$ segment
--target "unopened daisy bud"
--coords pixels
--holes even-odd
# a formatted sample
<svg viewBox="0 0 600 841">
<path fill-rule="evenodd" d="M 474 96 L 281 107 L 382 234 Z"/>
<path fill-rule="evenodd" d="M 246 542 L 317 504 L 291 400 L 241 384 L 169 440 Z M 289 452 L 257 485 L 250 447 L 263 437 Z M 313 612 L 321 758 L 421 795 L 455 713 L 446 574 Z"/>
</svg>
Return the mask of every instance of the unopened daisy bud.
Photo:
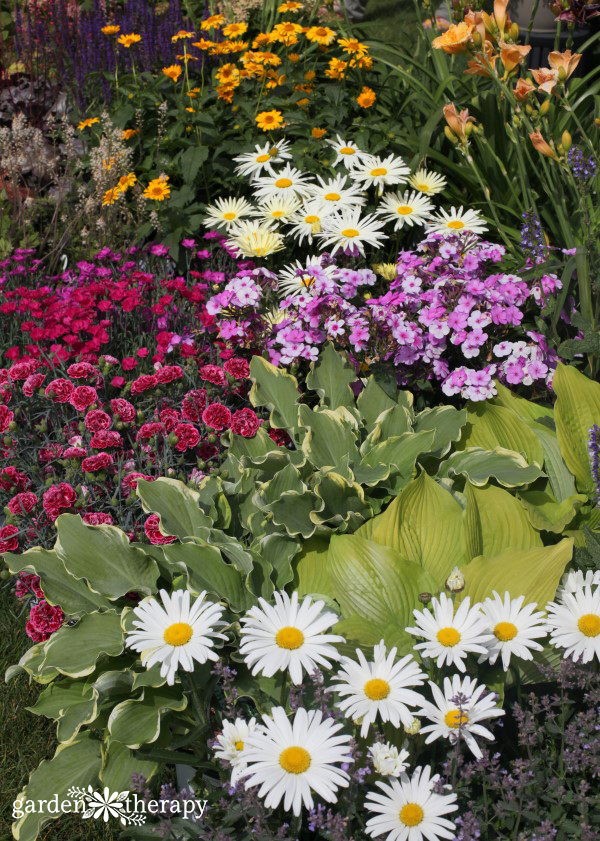
<svg viewBox="0 0 600 841">
<path fill-rule="evenodd" d="M 455 566 L 446 581 L 445 587 L 452 592 L 459 592 L 463 590 L 465 585 L 465 580 L 464 576 L 458 567 Z"/>
<path fill-rule="evenodd" d="M 421 723 L 419 719 L 415 717 L 413 717 L 412 722 L 408 726 L 404 726 L 404 730 L 407 735 L 417 735 L 420 731 L 421 727 Z"/>
<path fill-rule="evenodd" d="M 428 592 L 424 592 L 419 594 L 418 598 L 421 603 L 426 604 L 430 602 L 432 598 L 432 594 Z"/>
</svg>

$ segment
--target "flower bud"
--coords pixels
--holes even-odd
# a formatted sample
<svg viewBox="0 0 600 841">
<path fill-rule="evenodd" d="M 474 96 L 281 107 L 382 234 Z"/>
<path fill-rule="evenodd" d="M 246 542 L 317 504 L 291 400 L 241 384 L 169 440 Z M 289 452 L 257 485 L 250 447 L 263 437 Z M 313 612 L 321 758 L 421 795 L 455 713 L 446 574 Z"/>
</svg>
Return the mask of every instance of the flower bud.
<svg viewBox="0 0 600 841">
<path fill-rule="evenodd" d="M 539 112 L 542 116 L 546 115 L 549 110 L 550 106 L 550 100 L 546 99 L 542 104 L 540 107 Z"/>
<path fill-rule="evenodd" d="M 456 565 L 446 580 L 445 587 L 452 592 L 459 592 L 463 590 L 465 586 L 465 580 L 464 576 L 458 567 Z"/>
<path fill-rule="evenodd" d="M 517 23 L 513 22 L 510 27 L 508 31 L 509 36 L 514 40 L 516 40 L 519 36 L 519 27 Z"/>
<path fill-rule="evenodd" d="M 432 598 L 432 594 L 428 592 L 422 592 L 424 593 L 420 593 L 418 597 L 420 602 L 424 604 L 428 604 L 431 600 Z"/>
<path fill-rule="evenodd" d="M 412 722 L 408 726 L 404 725 L 404 730 L 407 735 L 417 735 L 420 731 L 421 727 L 421 723 L 419 719 L 415 717 L 413 717 Z"/>
<path fill-rule="evenodd" d="M 459 142 L 457 137 L 454 134 L 449 127 L 450 126 L 445 126 L 444 128 L 444 132 L 447 138 L 451 143 L 456 144 Z"/>
<path fill-rule="evenodd" d="M 561 136 L 561 143 L 565 151 L 567 151 L 571 148 L 572 144 L 572 136 L 566 129 Z"/>
</svg>

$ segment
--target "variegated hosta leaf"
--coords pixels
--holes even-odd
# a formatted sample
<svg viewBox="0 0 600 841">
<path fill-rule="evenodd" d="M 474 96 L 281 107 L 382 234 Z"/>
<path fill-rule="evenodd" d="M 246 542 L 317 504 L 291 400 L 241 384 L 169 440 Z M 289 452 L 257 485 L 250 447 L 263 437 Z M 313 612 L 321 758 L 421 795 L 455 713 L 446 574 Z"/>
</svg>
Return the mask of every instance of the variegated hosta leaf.
<svg viewBox="0 0 600 841">
<path fill-rule="evenodd" d="M 563 458 L 567 466 L 576 479 L 578 488 L 581 492 L 591 494 L 594 489 L 594 482 L 592 477 L 588 447 L 590 429 L 595 425 L 600 426 L 600 383 L 594 381 L 578 371 L 575 367 L 558 364 L 553 381 L 553 387 L 557 396 L 554 413 L 558 440 Z"/>
<path fill-rule="evenodd" d="M 463 430 L 462 437 L 457 449 L 479 447 L 485 450 L 493 450 L 499 447 L 506 450 L 511 450 L 522 455 L 528 464 L 539 467 L 543 465 L 544 456 L 542 446 L 529 425 L 510 410 L 498 405 L 494 405 L 486 401 L 481 403 L 469 403 L 467 409 L 467 422 Z"/>
<path fill-rule="evenodd" d="M 522 455 L 514 451 L 497 447 L 493 450 L 485 450 L 478 447 L 470 447 L 462 451 L 454 452 L 442 462 L 438 471 L 438 478 L 451 478 L 458 475 L 462 475 L 474 485 L 482 487 L 487 484 L 492 478 L 505 487 L 517 487 L 530 484 L 545 475 L 537 466 L 529 465 Z"/>
<path fill-rule="evenodd" d="M 200 509 L 200 494 L 190 488 L 182 482 L 171 478 L 159 478 L 154 481 L 137 480 L 137 493 L 142 503 L 143 508 L 146 513 L 155 513 L 159 515 L 163 534 L 173 535 L 181 539 L 199 534 L 201 528 L 210 527 L 214 525 L 208 516 Z"/>
</svg>

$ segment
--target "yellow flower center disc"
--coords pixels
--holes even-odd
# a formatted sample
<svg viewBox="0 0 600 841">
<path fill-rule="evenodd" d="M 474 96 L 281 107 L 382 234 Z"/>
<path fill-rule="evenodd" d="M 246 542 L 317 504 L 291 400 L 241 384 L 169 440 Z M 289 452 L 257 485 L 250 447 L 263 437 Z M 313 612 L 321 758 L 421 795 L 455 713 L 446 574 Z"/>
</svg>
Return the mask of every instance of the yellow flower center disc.
<svg viewBox="0 0 600 841">
<path fill-rule="evenodd" d="M 366 682 L 364 686 L 364 692 L 370 700 L 377 701 L 387 698 L 390 692 L 390 686 L 388 682 L 379 678 L 373 678 Z"/>
<path fill-rule="evenodd" d="M 381 168 L 375 168 L 371 170 L 371 175 L 374 176 L 383 176 L 387 174 L 388 170 L 385 168 L 379 167 Z"/>
<path fill-rule="evenodd" d="M 333 192 L 329 193 L 328 193 L 324 195 L 325 200 L 330 201 L 337 201 L 341 198 L 340 194 Z"/>
<path fill-rule="evenodd" d="M 264 163 L 269 161 L 271 156 L 269 155 L 271 154 L 263 154 L 256 157 L 256 162 L 260 163 Z"/>
<path fill-rule="evenodd" d="M 300 746 L 291 746 L 282 751 L 279 758 L 279 763 L 283 770 L 289 773 L 296 774 L 300 774 L 307 771 L 311 764 L 311 758 L 309 752 Z"/>
<path fill-rule="evenodd" d="M 236 218 L 236 214 L 232 212 L 227 212 L 223 214 L 223 218 L 228 221 L 234 220 Z"/>
<path fill-rule="evenodd" d="M 184 645 L 189 642 L 193 634 L 193 628 L 187 623 L 182 622 L 170 625 L 164 632 L 164 639 L 166 643 L 172 646 L 179 646 Z"/>
<path fill-rule="evenodd" d="M 493 633 L 498 640 L 504 642 L 514 639 L 518 633 L 518 629 L 512 622 L 499 622 L 494 628 Z"/>
<path fill-rule="evenodd" d="M 413 803 L 407 803 L 401 808 L 399 815 L 400 820 L 405 826 L 410 827 L 416 826 L 422 822 L 424 818 L 424 811 L 420 805 Z"/>
<path fill-rule="evenodd" d="M 240 751 L 244 749 L 244 742 L 240 740 L 235 742 L 235 747 L 237 751 Z"/>
<path fill-rule="evenodd" d="M 437 634 L 437 639 L 444 647 L 453 647 L 461 640 L 461 634 L 454 628 L 450 627 L 446 627 L 439 630 Z"/>
<path fill-rule="evenodd" d="M 445 723 L 449 728 L 456 729 L 467 724 L 469 720 L 468 716 L 463 710 L 462 712 L 458 709 L 454 709 L 447 712 L 444 718 Z"/>
<path fill-rule="evenodd" d="M 410 206 L 406 205 L 402 205 L 398 207 L 397 208 L 397 213 L 400 215 L 409 215 L 413 212 L 413 208 Z"/>
<path fill-rule="evenodd" d="M 291 187 L 293 182 L 290 179 L 286 178 L 280 178 L 275 182 L 275 186 L 279 188 L 287 188 Z"/>
<path fill-rule="evenodd" d="M 359 231 L 355 229 L 349 228 L 342 230 L 342 236 L 346 237 L 347 238 L 353 238 L 359 235 Z"/>
<path fill-rule="evenodd" d="M 581 616 L 577 623 L 579 631 L 587 637 L 593 638 L 600 635 L 600 617 L 596 614 L 586 614 Z"/>
<path fill-rule="evenodd" d="M 275 639 L 276 642 L 279 647 L 290 650 L 295 650 L 302 646 L 304 642 L 304 634 L 297 628 L 291 626 L 287 626 L 280 629 L 277 633 Z"/>
<path fill-rule="evenodd" d="M 318 216 L 314 215 L 307 215 L 304 220 L 306 224 L 308 224 L 312 225 L 317 224 L 320 222 L 320 218 Z"/>
<path fill-rule="evenodd" d="M 346 146 L 340 148 L 339 151 L 340 154 L 349 155 L 353 155 L 357 152 L 356 151 L 355 149 L 351 147 Z"/>
<path fill-rule="evenodd" d="M 460 220 L 453 220 L 448 223 L 448 228 L 457 229 L 461 229 L 465 227 L 464 223 Z"/>
</svg>

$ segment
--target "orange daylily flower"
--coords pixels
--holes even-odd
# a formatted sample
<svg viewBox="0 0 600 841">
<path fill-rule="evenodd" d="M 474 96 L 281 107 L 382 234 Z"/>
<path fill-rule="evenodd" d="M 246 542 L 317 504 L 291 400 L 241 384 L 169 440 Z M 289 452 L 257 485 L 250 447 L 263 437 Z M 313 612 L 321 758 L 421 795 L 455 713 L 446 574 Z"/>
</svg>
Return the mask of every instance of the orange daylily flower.
<svg viewBox="0 0 600 841">
<path fill-rule="evenodd" d="M 534 148 L 544 156 L 556 159 L 557 155 L 547 142 L 545 140 L 539 131 L 530 133 L 529 136 Z"/>
<path fill-rule="evenodd" d="M 532 69 L 532 74 L 540 90 L 546 93 L 551 94 L 556 86 L 558 79 L 558 70 L 551 70 L 547 68 L 540 68 L 538 69 Z"/>
<path fill-rule="evenodd" d="M 527 79 L 519 78 L 515 87 L 514 92 L 516 99 L 521 102 L 525 101 L 527 96 L 533 91 L 535 90 L 535 86 Z"/>
<path fill-rule="evenodd" d="M 570 49 L 562 53 L 557 51 L 550 52 L 548 60 L 551 68 L 559 73 L 559 78 L 568 79 L 573 73 L 577 67 L 583 54 L 572 53 Z M 561 69 L 564 71 L 562 74 Z"/>
<path fill-rule="evenodd" d="M 464 22 L 450 26 L 448 30 L 433 40 L 432 45 L 435 49 L 440 49 L 449 54 L 454 54 L 464 52 L 472 38 L 474 27 Z"/>
<path fill-rule="evenodd" d="M 475 119 L 470 115 L 467 109 L 457 112 L 455 104 L 451 103 L 443 107 L 444 116 L 448 125 L 451 130 L 462 142 L 466 142 L 470 130 L 466 128 L 470 123 L 474 123 Z"/>
<path fill-rule="evenodd" d="M 531 50 L 531 45 L 526 46 L 506 43 L 501 41 L 498 45 L 501 47 L 500 56 L 502 62 L 507 72 L 511 71 L 521 63 Z"/>
</svg>

